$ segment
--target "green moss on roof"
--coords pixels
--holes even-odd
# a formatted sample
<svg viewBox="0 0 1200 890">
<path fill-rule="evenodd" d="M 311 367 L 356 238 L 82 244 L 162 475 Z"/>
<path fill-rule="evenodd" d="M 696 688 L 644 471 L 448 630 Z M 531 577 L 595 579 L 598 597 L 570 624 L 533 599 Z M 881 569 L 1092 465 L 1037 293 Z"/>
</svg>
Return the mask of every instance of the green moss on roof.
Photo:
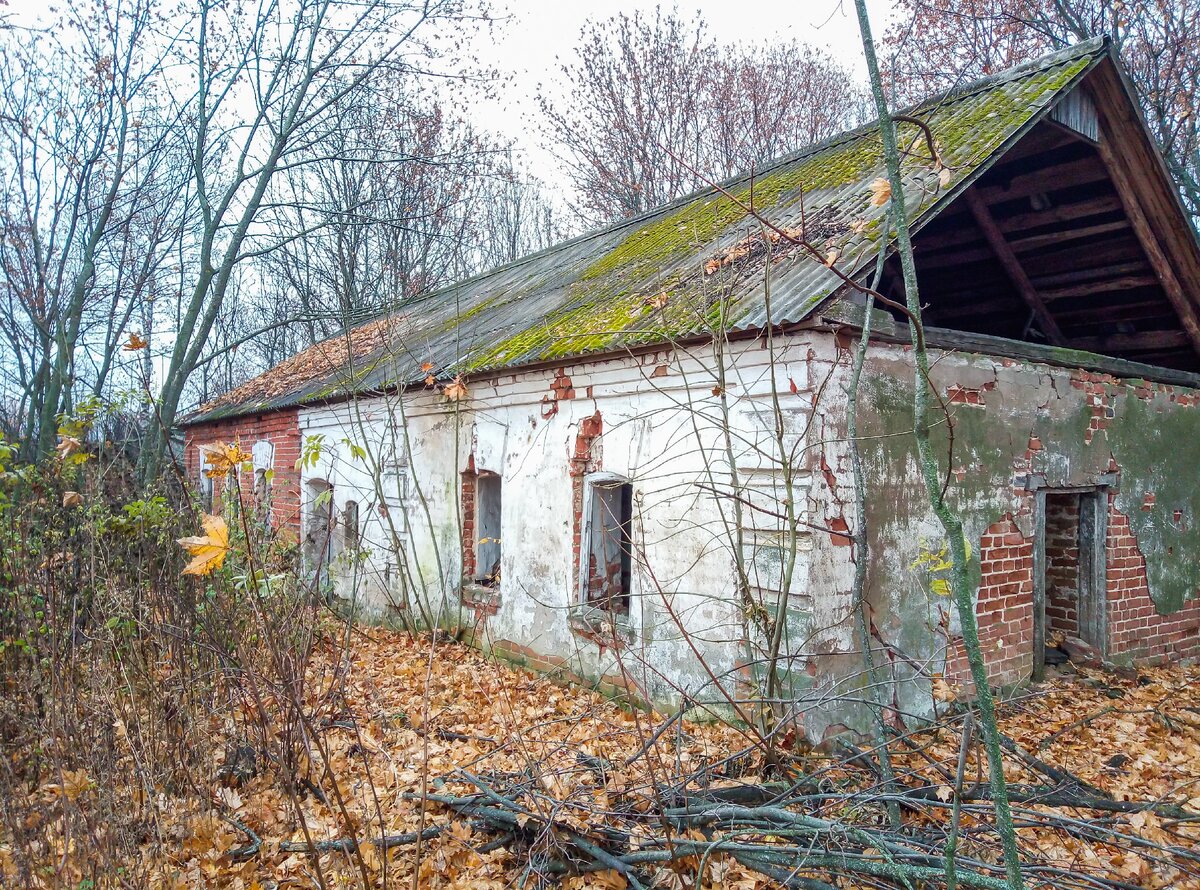
<svg viewBox="0 0 1200 890">
<path fill-rule="evenodd" d="M 553 313 L 542 322 L 504 338 L 490 347 L 469 356 L 459 365 L 462 371 L 467 372 L 515 363 L 523 359 L 553 359 L 573 354 L 600 351 L 608 346 L 646 310 L 644 299 L 637 295 L 627 293 L 567 308 Z"/>
<path fill-rule="evenodd" d="M 738 201 L 715 192 L 710 192 L 661 219 L 641 227 L 583 271 L 580 281 L 590 281 L 624 269 L 650 270 L 669 259 L 707 245 L 747 216 L 739 203 L 749 205 L 752 197 L 755 210 L 769 214 L 785 195 L 799 196 L 801 187 L 807 192 L 816 192 L 855 182 L 881 165 L 881 150 L 878 136 L 857 138 L 845 145 L 815 154 L 795 167 L 781 167 L 756 178 L 752 185 L 748 182 L 728 190 Z"/>
<path fill-rule="evenodd" d="M 642 281 L 681 256 L 693 255 L 708 247 L 747 217 L 742 205 L 751 205 L 767 216 L 781 205 L 799 201 L 800 195 L 818 196 L 818 203 L 809 208 L 814 214 L 835 207 L 845 217 L 847 210 L 868 211 L 870 182 L 883 171 L 882 144 L 878 133 L 871 128 L 836 143 L 727 189 L 736 201 L 713 190 L 658 219 L 643 224 L 582 271 L 578 281 L 601 293 L 607 288 Z M 969 173 L 1040 104 L 1048 101 L 1092 61 L 1085 57 L 1016 82 L 1012 90 L 1003 86 L 973 94 L 965 93 L 920 108 L 914 113 L 927 119 L 945 162 L 953 168 L 956 181 Z M 906 169 L 929 166 L 921 132 L 914 124 L 899 123 L 900 144 L 915 144 L 915 153 L 905 160 Z M 877 216 L 860 233 L 863 240 L 874 241 L 880 237 L 881 217 Z M 861 194 L 847 198 L 838 191 L 852 185 L 861 186 Z M 820 204 L 820 196 L 832 194 L 833 203 Z"/>
<path fill-rule="evenodd" d="M 634 221 L 570 241 L 423 298 L 410 315 L 411 325 L 396 334 L 405 341 L 382 361 L 366 356 L 341 370 L 303 376 L 303 367 L 287 372 L 297 379 L 281 381 L 282 365 L 262 376 L 268 387 L 248 383 L 219 402 L 224 415 L 267 404 L 274 407 L 337 397 L 348 391 L 366 391 L 421 380 L 420 361 L 431 360 L 443 373 L 468 373 L 676 339 L 722 327 L 752 328 L 766 323 L 764 300 L 751 263 L 707 277 L 703 265 L 750 231 L 745 212 L 736 202 L 711 189 Z M 901 123 L 901 143 L 914 145 L 903 166 L 911 187 L 910 210 L 919 223 L 941 208 L 965 179 L 990 164 L 1107 51 L 1104 43 L 1091 42 L 922 104 L 912 112 L 928 123 L 952 175 L 948 188 L 940 188 L 916 126 Z M 780 225 L 798 226 L 801 202 L 811 230 L 820 219 L 821 241 L 839 249 L 841 271 L 852 275 L 869 263 L 884 241 L 884 209 L 870 205 L 870 182 L 883 173 L 881 142 L 873 124 L 780 161 L 753 178 L 741 176 L 724 187 L 741 202 L 750 204 Z M 788 256 L 772 275 L 772 322 L 799 321 L 842 284 L 823 264 L 796 251 L 780 250 Z M 667 306 L 652 310 L 646 302 L 664 290 L 668 295 Z"/>
</svg>

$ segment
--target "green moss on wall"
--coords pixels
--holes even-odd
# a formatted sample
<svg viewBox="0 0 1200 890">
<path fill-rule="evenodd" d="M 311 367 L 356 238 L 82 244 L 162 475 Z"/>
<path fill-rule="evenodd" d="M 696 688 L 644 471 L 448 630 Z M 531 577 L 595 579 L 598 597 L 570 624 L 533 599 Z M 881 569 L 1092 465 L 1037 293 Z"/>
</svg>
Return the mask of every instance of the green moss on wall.
<svg viewBox="0 0 1200 890">
<path fill-rule="evenodd" d="M 954 406 L 954 467 L 963 471 L 962 479 L 952 477 L 949 493 L 976 550 L 983 530 L 1018 506 L 1012 488 L 1028 471 L 1043 476 L 1048 487 L 1093 486 L 1115 459 L 1120 471 L 1116 507 L 1127 516 L 1146 563 L 1150 594 L 1160 614 L 1176 611 L 1200 589 L 1200 500 L 1196 495 L 1196 467 L 1200 466 L 1200 408 L 1178 405 L 1163 391 L 1150 398 L 1138 397 L 1135 385 L 1110 384 L 1100 409 L 1091 404 L 1092 395 L 1070 384 L 1069 372 L 1030 365 L 999 371 L 995 388 L 984 394 L 984 407 Z M 929 631 L 911 619 L 929 611 L 928 593 L 906 568 L 922 543 L 913 536 L 913 528 L 936 528 L 917 470 L 911 424 L 911 380 L 905 375 L 906 361 L 871 366 L 862 386 L 860 426 L 869 443 L 864 449 L 875 554 L 872 569 L 876 594 L 889 600 L 883 611 L 901 643 L 922 649 L 921 636 Z M 949 440 L 944 423 L 930 430 L 944 471 Z M 1089 439 L 1088 433 L 1095 411 L 1111 409 Z M 1031 435 L 1041 442 L 1030 467 L 1026 455 Z M 935 373 L 943 385 L 955 379 L 948 364 Z M 978 582 L 978 561 L 972 559 L 973 582 Z M 1031 396 L 1041 392 L 1044 403 Z"/>
</svg>

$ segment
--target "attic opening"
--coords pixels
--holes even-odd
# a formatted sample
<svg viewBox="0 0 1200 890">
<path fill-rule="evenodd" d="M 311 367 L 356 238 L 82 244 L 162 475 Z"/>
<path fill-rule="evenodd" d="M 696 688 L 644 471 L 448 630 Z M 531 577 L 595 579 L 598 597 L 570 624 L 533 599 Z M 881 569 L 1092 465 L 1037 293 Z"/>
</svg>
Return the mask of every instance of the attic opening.
<svg viewBox="0 0 1200 890">
<path fill-rule="evenodd" d="M 1181 312 L 1191 312 L 1191 295 L 1167 286 L 1184 278 L 1172 265 L 1153 226 L 1175 224 L 1147 216 L 1145 173 L 1121 162 L 1112 145 L 1129 134 L 1106 133 L 1090 100 L 1072 100 L 1071 96 L 1089 96 L 1080 87 L 1032 129 L 958 198 L 914 235 L 914 251 L 925 320 L 929 326 L 1068 348 L 1184 371 L 1200 371 L 1200 354 Z M 880 290 L 902 300 L 903 290 L 895 256 L 888 262 Z M 1191 239 L 1191 231 L 1180 231 L 1178 237 Z"/>
</svg>

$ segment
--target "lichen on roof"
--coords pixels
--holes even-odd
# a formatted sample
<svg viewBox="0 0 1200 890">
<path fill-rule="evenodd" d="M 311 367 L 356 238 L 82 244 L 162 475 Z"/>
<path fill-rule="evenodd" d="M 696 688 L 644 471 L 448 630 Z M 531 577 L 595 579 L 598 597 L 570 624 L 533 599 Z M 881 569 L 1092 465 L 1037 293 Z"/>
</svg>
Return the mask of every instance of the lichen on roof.
<svg viewBox="0 0 1200 890">
<path fill-rule="evenodd" d="M 881 247 L 885 209 L 871 204 L 870 182 L 885 174 L 877 125 L 869 125 L 809 148 L 764 168 L 609 228 L 576 238 L 405 304 L 402 330 L 381 318 L 310 348 L 205 406 L 189 422 L 403 386 L 423 381 L 427 361 L 439 376 L 467 374 L 708 334 L 716 323 L 734 330 L 800 320 L 843 285 L 826 263 L 802 251 L 774 249 L 754 254 L 756 261 L 721 265 L 719 274 L 706 274 L 705 264 L 761 228 L 741 206 L 748 205 L 780 227 L 805 227 L 808 238 L 836 256 L 839 269 L 852 277 L 868 267 Z M 915 125 L 899 123 L 900 143 L 912 146 L 903 163 L 909 214 L 919 228 L 991 164 L 1109 51 L 1105 41 L 1087 42 L 927 101 L 907 111 L 929 124 L 950 179 L 940 178 Z M 762 271 L 771 269 L 771 316 L 767 314 Z"/>
</svg>

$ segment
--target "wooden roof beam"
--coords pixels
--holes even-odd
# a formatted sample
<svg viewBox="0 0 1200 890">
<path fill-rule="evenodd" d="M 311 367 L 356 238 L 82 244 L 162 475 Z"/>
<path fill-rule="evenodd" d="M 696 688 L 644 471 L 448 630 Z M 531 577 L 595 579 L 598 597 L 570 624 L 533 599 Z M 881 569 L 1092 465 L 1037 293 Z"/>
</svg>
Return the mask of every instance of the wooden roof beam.
<svg viewBox="0 0 1200 890">
<path fill-rule="evenodd" d="M 965 199 L 975 221 L 1008 277 L 1037 320 L 1041 330 L 1054 345 L 1064 345 L 1065 339 L 1061 330 L 1018 260 L 1014 251 L 1005 239 L 987 205 L 973 187 L 965 192 Z"/>
<path fill-rule="evenodd" d="M 1103 354 L 1156 351 L 1161 352 L 1188 348 L 1191 344 L 1185 332 L 1174 330 L 1151 331 L 1129 334 L 1111 334 L 1106 336 L 1074 338 L 1068 345 L 1072 348 Z"/>
<path fill-rule="evenodd" d="M 1146 287 L 1156 287 L 1160 284 L 1157 276 L 1148 272 L 1144 274 L 1121 276 L 1103 280 L 1086 281 L 1078 284 L 1049 288 L 1042 287 L 1040 293 L 1043 299 L 1049 301 L 1070 298 L 1089 296 L 1100 293 L 1129 290 Z"/>
<path fill-rule="evenodd" d="M 1195 305 L 1189 297 L 1146 214 L 1138 195 L 1138 188 L 1133 182 L 1130 164 L 1137 161 L 1117 156 L 1111 138 L 1102 138 L 1099 147 L 1100 153 L 1135 234 L 1142 247 L 1170 303 L 1177 313 L 1193 349 L 1200 355 L 1200 322 Z M 1187 225 L 1181 220 L 1178 225 Z"/>
</svg>

